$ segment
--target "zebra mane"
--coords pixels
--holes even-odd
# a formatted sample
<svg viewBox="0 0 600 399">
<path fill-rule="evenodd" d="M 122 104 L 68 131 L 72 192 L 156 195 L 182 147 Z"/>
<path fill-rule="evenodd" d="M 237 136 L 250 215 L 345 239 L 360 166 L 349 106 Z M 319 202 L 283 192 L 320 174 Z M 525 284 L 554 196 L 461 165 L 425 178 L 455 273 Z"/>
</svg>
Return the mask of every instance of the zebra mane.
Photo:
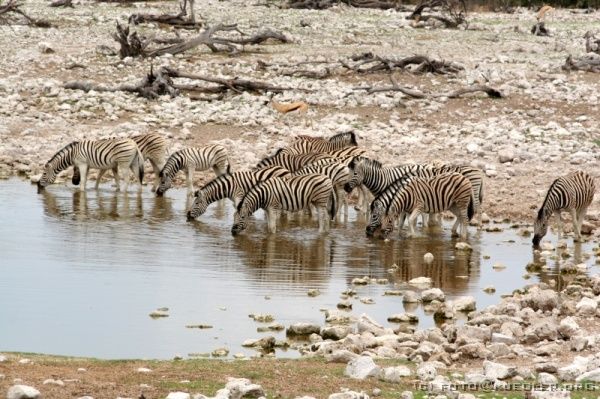
<svg viewBox="0 0 600 399">
<path fill-rule="evenodd" d="M 369 158 L 363 157 L 362 158 L 361 156 L 360 161 L 365 163 L 367 166 L 371 166 L 377 168 L 382 168 L 383 166 L 383 165 L 380 161 Z"/>
<path fill-rule="evenodd" d="M 555 186 L 558 182 L 559 179 L 555 179 L 550 186 L 547 192 L 541 207 L 540 208 L 538 212 L 537 219 L 541 221 L 545 217 L 546 209 L 547 204 L 551 193 Z"/>
<path fill-rule="evenodd" d="M 350 141 L 349 141 L 351 145 L 356 146 L 358 145 L 356 138 L 356 134 L 354 132 L 350 131 L 351 132 L 345 132 L 337 134 L 329 138 L 328 142 L 333 142 L 340 139 L 350 137 Z"/>
<path fill-rule="evenodd" d="M 50 164 L 56 161 L 60 157 L 64 156 L 65 152 L 66 152 L 72 149 L 75 145 L 79 144 L 79 141 L 73 141 L 65 146 L 53 155 L 49 161 L 48 160 L 47 164 Z"/>
</svg>

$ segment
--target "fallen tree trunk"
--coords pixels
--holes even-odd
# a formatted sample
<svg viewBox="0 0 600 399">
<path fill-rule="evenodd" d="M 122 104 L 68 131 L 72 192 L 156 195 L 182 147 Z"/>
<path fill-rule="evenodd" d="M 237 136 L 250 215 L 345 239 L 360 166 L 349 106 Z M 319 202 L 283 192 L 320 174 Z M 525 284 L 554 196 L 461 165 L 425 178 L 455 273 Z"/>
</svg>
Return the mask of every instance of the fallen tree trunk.
<svg viewBox="0 0 600 399">
<path fill-rule="evenodd" d="M 564 65 L 562 67 L 563 70 L 568 71 L 584 71 L 591 72 L 600 73 L 600 57 L 592 55 L 582 57 L 576 60 L 570 55 L 569 55 L 566 60 Z"/>
<path fill-rule="evenodd" d="M 366 8 L 387 10 L 388 9 L 400 9 L 402 6 L 401 1 L 387 0 L 289 0 L 285 8 L 302 9 L 313 9 L 320 10 L 329 8 L 337 5 L 344 4 L 358 8 Z"/>
<path fill-rule="evenodd" d="M 454 74 L 464 69 L 463 67 L 457 64 L 441 61 L 431 59 L 425 56 L 418 55 L 399 59 L 388 58 L 376 56 L 369 52 L 353 56 L 351 60 L 357 62 L 353 66 L 347 62 L 339 61 L 347 69 L 360 73 L 370 73 L 384 71 L 390 71 L 396 69 L 405 69 L 410 66 L 415 65 L 417 66 L 410 71 L 414 73 L 425 73 L 429 72 L 437 74 Z"/>
<path fill-rule="evenodd" d="M 205 44 L 212 52 L 217 52 L 225 50 L 232 54 L 238 53 L 243 50 L 238 47 L 248 44 L 259 44 L 269 39 L 273 39 L 287 44 L 289 40 L 285 35 L 268 29 L 264 31 L 247 38 L 226 38 L 214 37 L 214 33 L 226 31 L 229 32 L 233 31 L 238 32 L 242 37 L 245 34 L 239 30 L 236 24 L 227 25 L 220 24 L 213 27 L 208 27 L 197 37 L 190 40 L 154 50 L 148 53 L 148 56 L 160 56 L 166 54 L 176 55 Z"/>
<path fill-rule="evenodd" d="M 139 83 L 134 85 L 126 84 L 115 86 L 107 86 L 89 82 L 74 81 L 64 84 L 66 89 L 89 91 L 112 92 L 121 91 L 135 93 L 145 98 L 154 99 L 163 95 L 177 96 L 183 91 L 222 95 L 229 92 L 237 94 L 244 92 L 268 92 L 279 93 L 290 90 L 303 91 L 311 91 L 306 89 L 275 86 L 265 82 L 242 79 L 236 77 L 232 78 L 220 78 L 181 72 L 167 67 L 163 67 L 155 72 L 152 68 L 149 74 Z M 178 84 L 173 81 L 179 78 L 212 83 L 214 84 L 209 86 L 203 86 L 187 84 Z M 213 97 L 195 98 L 208 101 L 216 99 Z"/>
<path fill-rule="evenodd" d="M 395 79 L 390 75 L 391 86 L 364 86 L 353 88 L 353 90 L 364 90 L 370 94 L 384 92 L 400 92 L 412 98 L 420 99 L 429 98 L 438 98 L 442 97 L 453 98 L 458 98 L 465 94 L 479 92 L 483 92 L 492 98 L 502 98 L 503 96 L 501 92 L 495 89 L 485 85 L 477 85 L 459 89 L 448 93 L 437 94 L 427 93 L 412 89 L 403 87 L 401 87 Z"/>
<path fill-rule="evenodd" d="M 19 23 L 19 22 L 34 26 L 39 27 L 48 28 L 52 26 L 48 21 L 31 17 L 21 10 L 22 3 L 19 2 L 19 0 L 9 0 L 5 3 L 0 5 L 0 24 L 5 23 L 3 24 Z M 19 17 L 21 17 L 21 21 L 19 21 Z"/>
<path fill-rule="evenodd" d="M 49 4 L 50 7 L 67 7 L 74 8 L 74 5 L 72 4 L 72 0 L 56 0 Z"/>
<path fill-rule="evenodd" d="M 421 0 L 407 19 L 413 20 L 417 22 L 421 21 L 436 20 L 442 22 L 446 28 L 456 28 L 460 25 L 466 23 L 467 8 L 465 0 Z M 438 14 L 422 14 L 427 10 L 434 12 L 439 9 L 440 10 Z"/>
<path fill-rule="evenodd" d="M 153 22 L 170 25 L 181 28 L 188 29 L 196 29 L 201 27 L 203 23 L 188 18 L 185 3 L 180 6 L 180 12 L 177 14 L 132 14 L 129 18 L 129 22 L 136 25 L 142 23 Z"/>
</svg>

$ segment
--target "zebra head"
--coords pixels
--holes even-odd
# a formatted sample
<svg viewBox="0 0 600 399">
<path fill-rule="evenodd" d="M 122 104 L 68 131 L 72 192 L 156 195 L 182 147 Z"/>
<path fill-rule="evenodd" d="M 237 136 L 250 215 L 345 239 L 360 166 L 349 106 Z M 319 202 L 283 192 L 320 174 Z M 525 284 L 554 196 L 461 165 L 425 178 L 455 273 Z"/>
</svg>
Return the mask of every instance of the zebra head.
<svg viewBox="0 0 600 399">
<path fill-rule="evenodd" d="M 388 239 L 394 228 L 394 219 L 393 217 L 389 215 L 385 215 L 382 219 L 381 225 L 382 237 L 384 239 Z"/>
<path fill-rule="evenodd" d="M 379 201 L 374 201 L 371 205 L 371 214 L 369 223 L 366 228 L 366 233 L 367 237 L 373 237 L 376 230 L 380 228 L 382 223 L 382 219 L 385 212 L 385 208 L 383 204 Z"/>
<path fill-rule="evenodd" d="M 161 196 L 171 187 L 172 183 L 172 179 L 169 173 L 164 173 L 164 169 L 159 173 L 160 181 L 159 185 L 156 191 L 157 196 Z"/>
<path fill-rule="evenodd" d="M 73 159 L 73 148 L 79 142 L 72 142 L 57 152 L 44 166 L 43 174 L 37 184 L 38 192 L 42 190 L 48 185 L 53 183 L 60 172 L 71 166 Z"/>
<path fill-rule="evenodd" d="M 548 216 L 547 218 L 541 208 L 534 223 L 534 236 L 532 240 L 533 246 L 538 247 L 542 238 L 546 235 L 548 228 Z"/>
<path fill-rule="evenodd" d="M 364 171 L 364 166 L 362 161 L 358 158 L 353 159 L 348 166 L 351 172 L 351 177 L 349 181 L 344 185 L 344 190 L 349 193 L 356 187 L 361 185 L 364 179 L 365 174 Z"/>
<path fill-rule="evenodd" d="M 187 221 L 191 221 L 202 215 L 206 210 L 209 204 L 205 194 L 201 190 L 197 190 L 194 195 L 195 197 L 193 203 L 191 207 L 187 213 Z"/>
<path fill-rule="evenodd" d="M 247 207 L 243 206 L 238 206 L 238 209 L 234 215 L 234 223 L 231 229 L 231 232 L 233 236 L 237 235 L 241 232 L 246 229 L 247 225 L 247 220 L 250 215 Z"/>
</svg>

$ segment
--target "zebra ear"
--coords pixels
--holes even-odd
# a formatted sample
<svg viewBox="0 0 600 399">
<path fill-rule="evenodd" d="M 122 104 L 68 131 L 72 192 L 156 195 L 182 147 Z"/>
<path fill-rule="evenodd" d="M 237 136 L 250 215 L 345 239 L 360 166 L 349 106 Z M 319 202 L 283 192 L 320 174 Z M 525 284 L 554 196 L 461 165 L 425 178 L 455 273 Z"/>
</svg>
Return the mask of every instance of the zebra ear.
<svg viewBox="0 0 600 399">
<path fill-rule="evenodd" d="M 200 192 L 200 190 L 196 190 L 194 193 L 194 197 L 198 198 L 197 197 L 199 196 Z"/>
<path fill-rule="evenodd" d="M 348 163 L 348 167 L 351 169 L 354 169 L 358 158 L 358 156 L 354 156 L 356 157 L 353 157 L 349 164 Z"/>
<path fill-rule="evenodd" d="M 358 146 L 357 140 L 355 132 L 351 131 L 350 133 L 351 137 L 351 144 L 354 146 Z"/>
</svg>

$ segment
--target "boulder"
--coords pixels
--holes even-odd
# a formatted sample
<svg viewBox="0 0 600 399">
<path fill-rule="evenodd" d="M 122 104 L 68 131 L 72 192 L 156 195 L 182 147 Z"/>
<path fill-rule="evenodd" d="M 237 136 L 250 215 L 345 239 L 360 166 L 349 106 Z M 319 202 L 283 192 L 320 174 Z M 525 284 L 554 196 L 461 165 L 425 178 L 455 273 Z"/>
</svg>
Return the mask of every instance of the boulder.
<svg viewBox="0 0 600 399">
<path fill-rule="evenodd" d="M 445 295 L 443 291 L 441 289 L 437 288 L 430 288 L 432 289 L 425 290 L 421 292 L 421 300 L 424 302 L 431 302 L 435 300 L 442 302 L 445 301 Z"/>
<path fill-rule="evenodd" d="M 545 385 L 554 385 L 558 383 L 558 379 L 553 375 L 548 373 L 542 372 L 537 377 L 538 384 L 539 383 Z"/>
<path fill-rule="evenodd" d="M 528 307 L 534 310 L 551 311 L 559 306 L 559 301 L 558 294 L 556 291 L 549 289 L 541 289 L 538 287 L 532 287 L 526 294 L 521 297 L 520 304 L 522 308 Z"/>
<path fill-rule="evenodd" d="M 361 392 L 352 391 L 348 390 L 343 392 L 331 394 L 328 398 L 329 399 L 369 399 L 369 396 L 365 393 L 361 391 Z"/>
<path fill-rule="evenodd" d="M 516 368 L 508 366 L 502 364 L 489 361 L 485 360 L 483 363 L 484 375 L 488 378 L 494 380 L 498 379 L 499 380 L 510 378 L 516 375 Z"/>
<path fill-rule="evenodd" d="M 380 367 L 376 365 L 372 358 L 368 356 L 361 356 L 352 360 L 348 363 L 344 374 L 349 377 L 355 379 L 359 379 L 361 380 L 371 376 L 375 376 L 380 372 Z"/>
<path fill-rule="evenodd" d="M 385 328 L 373 319 L 366 314 L 362 314 L 359 319 L 357 323 L 357 329 L 358 333 L 369 332 L 376 336 L 380 336 L 386 334 Z"/>
<path fill-rule="evenodd" d="M 562 337 L 567 339 L 579 334 L 581 330 L 579 326 L 574 317 L 569 316 L 562 319 L 558 327 L 558 331 Z"/>
<path fill-rule="evenodd" d="M 590 360 L 587 358 L 579 356 L 576 356 L 572 363 L 570 365 L 559 368 L 557 373 L 560 380 L 569 382 L 574 381 L 578 377 L 583 374 L 587 371 Z"/>
<path fill-rule="evenodd" d="M 596 368 L 596 369 L 591 370 L 584 373 L 576 377 L 576 382 L 586 381 L 593 382 L 600 382 L 600 368 Z"/>
<path fill-rule="evenodd" d="M 326 362 L 338 363 L 342 363 L 346 364 L 359 356 L 357 354 L 344 349 L 336 350 L 330 353 L 325 355 Z"/>
<path fill-rule="evenodd" d="M 243 378 L 229 378 L 225 388 L 228 392 L 228 399 L 255 398 L 264 397 L 265 393 L 263 389 L 260 385 L 251 383 L 250 380 Z"/>
<path fill-rule="evenodd" d="M 417 370 L 417 376 L 420 381 L 432 381 L 437 375 L 437 371 L 436 367 L 432 364 L 428 363 L 424 363 L 418 367 Z"/>
<path fill-rule="evenodd" d="M 471 343 L 476 343 L 481 342 L 485 343 L 490 341 L 491 337 L 491 328 L 486 326 L 481 326 L 483 327 L 468 325 L 464 325 L 457 328 L 456 343 L 460 345 Z"/>
<path fill-rule="evenodd" d="M 476 308 L 476 302 L 474 297 L 470 296 L 464 296 L 458 298 L 453 301 L 453 306 L 452 308 L 456 313 L 457 311 L 462 312 L 467 312 L 474 311 Z"/>
<path fill-rule="evenodd" d="M 403 322 L 418 323 L 419 319 L 418 316 L 415 315 L 411 313 L 402 313 L 400 314 L 396 314 L 392 315 L 387 318 L 387 321 L 390 322 L 398 323 Z"/>
<path fill-rule="evenodd" d="M 351 328 L 347 326 L 333 326 L 329 327 L 325 327 L 321 329 L 320 335 L 325 339 L 340 340 L 344 338 L 351 332 Z"/>
<path fill-rule="evenodd" d="M 515 338 L 511 336 L 499 333 L 492 333 L 491 340 L 492 343 L 500 343 L 504 344 L 509 345 L 515 344 L 517 342 Z"/>
<path fill-rule="evenodd" d="M 395 367 L 387 367 L 380 370 L 378 377 L 381 381 L 393 383 L 400 383 L 403 377 L 408 377 L 411 375 L 411 371 L 408 367 L 404 366 L 397 366 Z"/>
<path fill-rule="evenodd" d="M 301 323 L 295 323 L 289 326 L 286 331 L 286 335 L 309 335 L 314 333 L 319 334 L 321 329 L 319 325 L 310 323 L 299 322 Z"/>
<path fill-rule="evenodd" d="M 14 385 L 9 388 L 7 394 L 6 399 L 34 399 L 41 398 L 40 392 L 34 388 L 30 386 L 22 385 Z"/>
<path fill-rule="evenodd" d="M 542 319 L 536 321 L 526 329 L 524 333 L 523 342 L 531 344 L 537 342 L 545 340 L 552 341 L 556 340 L 559 336 L 556 323 L 550 320 L 546 319 Z"/>
<path fill-rule="evenodd" d="M 593 299 L 587 297 L 583 297 L 577 304 L 576 306 L 576 310 L 579 315 L 586 316 L 591 316 L 595 314 L 598 306 L 597 302 Z"/>
<path fill-rule="evenodd" d="M 421 302 L 421 298 L 419 294 L 416 292 L 412 291 L 408 290 L 410 291 L 405 291 L 403 294 L 403 303 L 416 303 Z"/>
</svg>

